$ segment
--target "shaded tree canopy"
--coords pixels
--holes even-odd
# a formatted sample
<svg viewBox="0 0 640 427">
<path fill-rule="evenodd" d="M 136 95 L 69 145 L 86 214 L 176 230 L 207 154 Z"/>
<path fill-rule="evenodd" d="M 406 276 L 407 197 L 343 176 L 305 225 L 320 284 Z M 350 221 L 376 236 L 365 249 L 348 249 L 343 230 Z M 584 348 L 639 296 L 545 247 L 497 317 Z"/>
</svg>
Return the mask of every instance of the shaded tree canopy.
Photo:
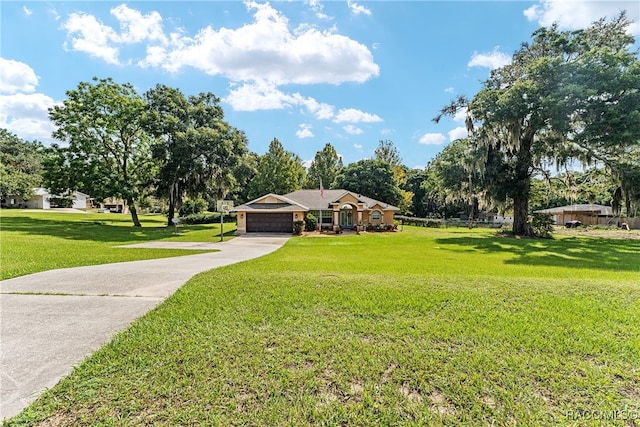
<svg viewBox="0 0 640 427">
<path fill-rule="evenodd" d="M 180 90 L 162 85 L 158 85 L 145 94 L 148 110 L 145 119 L 145 126 L 149 133 L 157 138 L 152 148 L 153 157 L 157 164 L 158 170 L 154 180 L 157 195 L 168 198 L 168 224 L 170 225 L 176 209 L 180 208 L 183 197 L 210 196 L 215 199 L 225 197 L 237 184 L 233 171 L 247 151 L 247 144 L 245 134 L 224 122 L 224 114 L 217 97 L 211 93 L 202 93 L 197 96 L 185 97 Z"/>
<path fill-rule="evenodd" d="M 0 129 L 0 199 L 4 199 L 8 196 L 12 196 L 22 200 L 26 200 L 32 195 L 34 187 L 38 187 L 41 183 L 41 177 L 43 150 L 44 148 L 40 142 L 27 142 L 5 129 Z"/>
<path fill-rule="evenodd" d="M 392 167 L 386 162 L 380 160 L 364 159 L 348 165 L 339 173 L 336 179 L 335 187 L 351 191 L 355 193 L 360 194 L 397 206 L 402 199 L 402 195 L 398 186 Z"/>
<path fill-rule="evenodd" d="M 462 109 L 468 109 L 468 120 L 478 126 L 468 126 L 472 132 L 469 141 L 474 151 L 483 156 L 482 170 L 484 189 L 490 197 L 499 202 L 513 201 L 514 216 L 513 233 L 520 235 L 533 235 L 528 221 L 531 178 L 548 164 L 564 165 L 570 159 L 577 159 L 585 163 L 600 161 L 614 169 L 618 159 L 624 158 L 630 149 L 638 144 L 640 132 L 640 68 L 636 54 L 628 50 L 634 39 L 626 32 L 630 22 L 623 13 L 611 21 L 601 20 L 584 30 L 570 32 L 558 30 L 557 25 L 536 30 L 531 43 L 526 43 L 513 55 L 511 63 L 493 71 L 480 92 L 470 100 L 460 97 L 444 108 L 435 121 L 446 114 L 453 114 Z"/>
<path fill-rule="evenodd" d="M 100 193 L 104 197 L 124 198 L 129 208 L 134 226 L 140 226 L 135 205 L 136 200 L 141 197 L 149 184 L 152 166 L 150 152 L 151 139 L 144 129 L 143 124 L 146 112 L 145 102 L 137 93 L 131 84 L 117 84 L 111 78 L 103 79 L 94 78 L 92 82 L 81 82 L 75 90 L 66 91 L 67 99 L 60 104 L 49 109 L 49 117 L 57 127 L 52 137 L 69 144 L 67 148 L 57 154 L 66 158 L 65 167 L 74 166 L 79 173 L 69 177 L 84 177 L 85 183 L 92 182 L 92 194 Z M 70 189 L 76 189 L 78 182 L 69 182 Z"/>
<path fill-rule="evenodd" d="M 333 146 L 329 143 L 327 143 L 322 150 L 317 152 L 307 172 L 304 187 L 308 189 L 319 188 L 320 182 L 322 182 L 324 188 L 333 188 L 333 184 L 338 173 L 342 170 L 343 166 L 342 158 L 338 154 Z"/>
<path fill-rule="evenodd" d="M 257 172 L 249 187 L 248 198 L 254 199 L 268 193 L 285 194 L 302 188 L 302 184 L 305 177 L 305 170 L 299 156 L 284 149 L 282 144 L 276 137 L 270 143 L 268 151 L 258 159 Z"/>
</svg>

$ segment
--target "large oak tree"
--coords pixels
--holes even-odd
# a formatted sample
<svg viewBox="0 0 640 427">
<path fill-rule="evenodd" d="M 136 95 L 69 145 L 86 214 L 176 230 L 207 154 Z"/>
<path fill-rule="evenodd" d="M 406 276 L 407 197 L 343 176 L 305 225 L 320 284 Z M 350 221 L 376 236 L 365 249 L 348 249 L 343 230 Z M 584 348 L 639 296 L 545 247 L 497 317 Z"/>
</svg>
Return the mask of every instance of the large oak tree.
<svg viewBox="0 0 640 427">
<path fill-rule="evenodd" d="M 94 78 L 92 82 L 81 82 L 75 90 L 66 91 L 67 99 L 61 104 L 48 109 L 50 118 L 57 127 L 52 136 L 68 145 L 60 155 L 68 160 L 66 167 L 72 167 L 81 172 L 68 175 L 72 177 L 92 177 L 91 187 L 103 197 L 123 198 L 129 208 L 134 226 L 140 226 L 136 208 L 136 201 L 142 196 L 150 181 L 151 165 L 150 146 L 151 140 L 143 125 L 147 106 L 131 84 L 117 84 L 111 78 L 103 79 Z M 71 187 L 77 186 L 78 182 L 68 182 Z"/>
<path fill-rule="evenodd" d="M 601 20 L 584 30 L 570 32 L 560 31 L 556 25 L 534 31 L 532 43 L 524 43 L 513 56 L 511 63 L 493 71 L 481 90 L 470 100 L 460 97 L 444 108 L 434 120 L 438 121 L 443 115 L 453 115 L 461 109 L 468 109 L 468 127 L 471 132 L 470 143 L 484 159 L 483 171 L 486 193 L 498 202 L 512 199 L 514 212 L 513 232 L 518 235 L 533 235 L 528 219 L 532 176 L 552 165 L 561 166 L 571 159 L 577 159 L 585 163 L 602 162 L 614 170 L 620 169 L 621 162 L 640 141 L 640 67 L 636 53 L 630 50 L 633 40 L 627 30 L 630 23 L 624 12 L 611 21 Z"/>
<path fill-rule="evenodd" d="M 241 159 L 248 153 L 246 137 L 242 132 L 229 125 L 224 119 L 224 114 L 217 97 L 211 93 L 202 93 L 197 96 L 185 97 L 180 90 L 162 85 L 158 85 L 145 94 L 148 106 L 145 124 L 148 131 L 157 138 L 152 150 L 158 169 L 154 179 L 157 194 L 168 199 L 168 222 L 170 226 L 176 210 L 180 208 L 184 196 L 222 199 L 240 183 L 233 172 L 241 167 Z"/>
</svg>

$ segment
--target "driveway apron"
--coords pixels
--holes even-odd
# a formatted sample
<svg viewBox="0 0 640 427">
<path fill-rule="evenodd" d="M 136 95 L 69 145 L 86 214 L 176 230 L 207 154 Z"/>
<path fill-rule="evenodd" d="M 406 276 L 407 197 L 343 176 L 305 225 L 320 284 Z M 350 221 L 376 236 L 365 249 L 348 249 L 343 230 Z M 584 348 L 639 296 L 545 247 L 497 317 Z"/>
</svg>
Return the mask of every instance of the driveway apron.
<svg viewBox="0 0 640 427">
<path fill-rule="evenodd" d="M 14 416 L 36 399 L 44 390 L 53 386 L 85 358 L 111 339 L 118 332 L 159 304 L 197 273 L 265 255 L 278 249 L 289 239 L 288 235 L 239 236 L 225 243 L 151 242 L 127 246 L 136 247 L 199 249 L 216 249 L 220 251 L 179 257 L 53 270 L 6 280 L 0 282 L 0 420 Z"/>
</svg>

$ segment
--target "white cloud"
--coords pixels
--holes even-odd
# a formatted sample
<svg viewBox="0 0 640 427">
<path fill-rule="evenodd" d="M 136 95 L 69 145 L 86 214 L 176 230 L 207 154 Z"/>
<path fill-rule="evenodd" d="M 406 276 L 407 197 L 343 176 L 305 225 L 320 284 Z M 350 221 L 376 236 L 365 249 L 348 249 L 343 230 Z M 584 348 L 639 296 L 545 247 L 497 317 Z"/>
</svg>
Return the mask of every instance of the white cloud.
<svg viewBox="0 0 640 427">
<path fill-rule="evenodd" d="M 61 27 L 67 31 L 67 36 L 70 40 L 70 46 L 69 42 L 65 42 L 65 48 L 86 53 L 92 56 L 100 58 L 110 64 L 119 64 L 118 56 L 119 52 L 117 48 L 110 45 L 113 41 L 118 39 L 118 35 L 111 27 L 104 25 L 97 20 L 94 16 L 82 13 L 72 13 L 69 18 Z"/>
<path fill-rule="evenodd" d="M 338 113 L 335 117 L 333 121 L 337 123 L 347 122 L 352 123 L 356 123 L 365 122 L 369 123 L 374 122 L 382 122 L 383 120 L 378 116 L 374 114 L 363 112 L 359 110 L 350 108 L 351 109 L 340 109 Z"/>
<path fill-rule="evenodd" d="M 254 21 L 235 29 L 222 28 L 217 30 L 209 26 L 202 29 L 193 37 L 174 34 L 170 44 L 163 46 L 162 56 L 157 50 L 152 57 L 142 62 L 147 65 L 161 66 L 174 73 L 187 66 L 192 67 L 210 75 L 222 75 L 234 81 L 245 81 L 264 80 L 277 84 L 303 84 L 326 83 L 337 84 L 348 81 L 363 82 L 379 74 L 379 67 L 373 60 L 373 56 L 367 47 L 356 41 L 330 30 L 322 31 L 306 25 L 291 30 L 287 18 L 266 3 L 247 2 L 247 8 L 254 12 Z"/>
<path fill-rule="evenodd" d="M 322 103 L 310 97 L 305 97 L 298 93 L 292 94 L 287 94 L 282 91 L 274 84 L 263 81 L 256 81 L 258 82 L 245 83 L 240 86 L 230 90 L 228 96 L 223 99 L 223 101 L 229 103 L 234 110 L 239 111 L 253 111 L 290 108 L 296 106 L 302 106 L 317 119 L 331 119 L 333 116 L 334 107 L 328 104 Z"/>
<path fill-rule="evenodd" d="M 447 93 L 452 93 L 454 92 L 454 88 L 453 87 L 449 87 L 445 89 L 444 92 Z"/>
<path fill-rule="evenodd" d="M 495 47 L 493 51 L 489 52 L 481 53 L 474 52 L 468 64 L 469 67 L 484 67 L 492 69 L 499 68 L 510 63 L 511 61 L 511 57 L 499 51 L 499 47 Z"/>
<path fill-rule="evenodd" d="M 39 81 L 33 69 L 25 63 L 0 57 L 0 107 L 0 128 L 4 128 L 24 139 L 37 139 L 44 142 L 52 141 L 51 135 L 54 128 L 48 116 L 48 109 L 57 103 L 48 96 L 41 93 L 31 93 L 36 91 Z"/>
<path fill-rule="evenodd" d="M 296 136 L 300 139 L 309 138 L 314 136 L 314 135 L 311 130 L 312 126 L 309 124 L 300 124 L 299 126 L 300 130 L 296 131 Z"/>
<path fill-rule="evenodd" d="M 295 103 L 295 98 L 280 91 L 275 85 L 264 82 L 256 82 L 252 83 L 246 83 L 235 89 L 230 90 L 229 95 L 222 100 L 231 105 L 234 110 L 239 111 L 251 111 L 277 109 L 281 109 L 293 106 Z"/>
<path fill-rule="evenodd" d="M 348 6 L 353 14 L 356 15 L 362 14 L 367 15 L 371 15 L 371 11 L 367 8 L 353 1 L 349 0 L 347 2 Z"/>
<path fill-rule="evenodd" d="M 145 15 L 123 4 L 112 9 L 111 13 L 119 22 L 119 31 L 98 21 L 94 16 L 83 13 L 73 13 L 62 27 L 67 31 L 69 48 L 101 58 L 109 63 L 118 64 L 119 49 L 122 45 L 146 42 L 147 57 L 136 62 L 141 67 L 161 67 L 171 72 L 177 72 L 185 67 L 191 67 L 210 75 L 221 75 L 235 82 L 264 80 L 277 84 L 298 84 L 363 82 L 379 74 L 379 67 L 374 61 L 370 50 L 364 45 L 348 37 L 336 33 L 335 27 L 324 31 L 305 24 L 292 29 L 287 18 L 268 3 L 261 4 L 248 0 L 245 4 L 248 11 L 253 13 L 253 21 L 234 29 L 205 27 L 192 36 L 187 35 L 181 30 L 165 35 L 162 26 L 162 18 L 157 11 Z M 313 1 L 308 4 L 320 11 L 318 2 Z"/>
<path fill-rule="evenodd" d="M 25 15 L 29 16 L 32 15 L 33 12 L 26 6 L 23 6 L 23 10 L 25 14 Z"/>
<path fill-rule="evenodd" d="M 309 168 L 313 162 L 312 158 L 311 160 L 306 160 L 302 161 L 302 165 L 305 169 L 309 169 Z"/>
<path fill-rule="evenodd" d="M 354 144 L 354 148 L 358 149 L 362 149 L 363 146 L 360 144 Z"/>
<path fill-rule="evenodd" d="M 431 145 L 440 145 L 446 142 L 446 137 L 441 133 L 428 133 L 419 138 L 419 142 L 420 144 Z"/>
<path fill-rule="evenodd" d="M 448 132 L 449 140 L 450 142 L 454 141 L 458 139 L 466 138 L 468 137 L 468 133 L 467 132 L 466 127 L 456 127 Z"/>
<path fill-rule="evenodd" d="M 453 121 L 458 122 L 464 123 L 466 120 L 468 110 L 469 109 L 465 107 L 458 110 L 455 114 L 452 119 Z"/>
<path fill-rule="evenodd" d="M 119 32 L 99 21 L 95 16 L 80 12 L 70 14 L 68 19 L 61 27 L 67 31 L 67 37 L 71 40 L 65 43 L 65 48 L 82 52 L 102 59 L 106 62 L 112 64 L 119 64 L 119 46 L 133 44 L 148 41 L 166 45 L 168 40 L 163 31 L 162 19 L 159 13 L 155 11 L 143 16 L 138 10 L 132 9 L 123 4 L 113 8 L 110 12 L 119 23 Z M 152 53 L 157 53 L 156 46 L 148 46 Z"/>
<path fill-rule="evenodd" d="M 51 134 L 54 128 L 48 117 L 48 108 L 56 104 L 54 100 L 48 96 L 40 93 L 28 94 L 19 93 L 10 95 L 0 95 L 0 127 L 4 128 L 24 139 L 38 139 L 42 141 L 47 141 L 51 140 Z"/>
<path fill-rule="evenodd" d="M 629 18 L 635 22 L 631 27 L 632 34 L 640 34 L 640 9 L 637 2 L 633 1 L 597 1 L 575 0 L 540 0 L 538 3 L 523 11 L 523 13 L 529 21 L 536 21 L 542 26 L 550 26 L 556 21 L 561 28 L 573 30 L 587 27 L 592 23 L 603 17 L 612 18 L 618 15 L 621 10 L 627 10 Z"/>
<path fill-rule="evenodd" d="M 317 18 L 326 20 L 330 20 L 332 18 L 330 17 L 324 13 L 324 7 L 320 1 L 318 0 L 305 0 L 305 4 L 307 4 L 314 12 Z"/>
<path fill-rule="evenodd" d="M 53 17 L 55 21 L 56 19 L 56 21 L 60 20 L 60 16 L 57 11 L 56 9 L 52 8 L 50 10 L 49 8 L 49 12 Z"/>
<path fill-rule="evenodd" d="M 162 18 L 158 12 L 152 12 L 146 15 L 142 15 L 139 11 L 130 8 L 123 4 L 112 9 L 111 14 L 120 22 L 120 32 L 119 37 L 116 41 L 127 44 L 139 43 L 145 40 L 163 42 L 167 43 L 167 39 L 163 32 Z"/>
<path fill-rule="evenodd" d="M 343 129 L 348 133 L 354 135 L 359 135 L 363 133 L 364 131 L 356 126 L 350 124 L 348 125 L 343 126 Z"/>
<path fill-rule="evenodd" d="M 0 57 L 0 93 L 9 93 L 9 94 L 21 92 L 34 92 L 39 82 L 34 70 L 28 65 L 22 62 L 17 61 Z"/>
<path fill-rule="evenodd" d="M 334 106 L 325 103 L 321 103 L 310 97 L 303 97 L 298 94 L 296 94 L 299 102 L 306 107 L 309 112 L 313 114 L 318 119 L 331 119 L 334 114 Z"/>
</svg>

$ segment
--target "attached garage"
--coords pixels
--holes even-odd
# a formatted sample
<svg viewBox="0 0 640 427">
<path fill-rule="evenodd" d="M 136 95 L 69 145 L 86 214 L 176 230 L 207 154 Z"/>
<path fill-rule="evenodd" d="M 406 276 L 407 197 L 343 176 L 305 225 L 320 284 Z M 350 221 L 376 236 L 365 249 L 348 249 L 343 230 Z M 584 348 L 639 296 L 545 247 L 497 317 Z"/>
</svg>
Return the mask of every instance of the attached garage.
<svg viewBox="0 0 640 427">
<path fill-rule="evenodd" d="M 293 227 L 293 216 L 291 212 L 284 213 L 246 213 L 246 232 L 269 232 L 292 233 Z"/>
</svg>

